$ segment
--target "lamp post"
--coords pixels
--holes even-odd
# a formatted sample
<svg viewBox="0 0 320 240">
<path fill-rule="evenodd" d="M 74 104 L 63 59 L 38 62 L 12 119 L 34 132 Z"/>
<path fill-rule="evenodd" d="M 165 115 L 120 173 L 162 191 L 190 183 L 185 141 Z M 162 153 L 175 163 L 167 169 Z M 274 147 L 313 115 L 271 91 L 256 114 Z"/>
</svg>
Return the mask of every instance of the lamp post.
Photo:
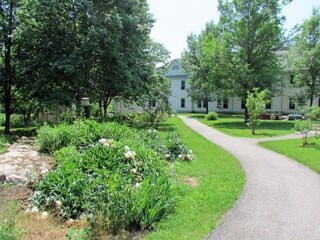
<svg viewBox="0 0 320 240">
<path fill-rule="evenodd" d="M 86 119 L 90 118 L 90 102 L 88 97 L 84 97 L 82 98 L 81 99 L 81 106 L 84 107 L 85 115 Z"/>
</svg>

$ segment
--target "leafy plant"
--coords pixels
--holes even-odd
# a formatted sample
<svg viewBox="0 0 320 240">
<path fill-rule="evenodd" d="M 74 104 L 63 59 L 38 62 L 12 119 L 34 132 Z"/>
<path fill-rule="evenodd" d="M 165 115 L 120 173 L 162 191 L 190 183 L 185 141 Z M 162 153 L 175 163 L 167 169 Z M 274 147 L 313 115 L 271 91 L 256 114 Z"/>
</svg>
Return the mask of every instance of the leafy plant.
<svg viewBox="0 0 320 240">
<path fill-rule="evenodd" d="M 93 232 L 102 228 L 106 231 L 113 233 L 123 229 L 149 229 L 164 216 L 169 213 L 174 204 L 170 177 L 166 165 L 161 159 L 159 154 L 138 139 L 132 138 L 130 148 L 127 144 L 127 139 L 123 136 L 120 140 L 108 139 L 102 139 L 98 142 L 78 149 L 74 146 L 63 148 L 54 154 L 58 164 L 56 168 L 51 172 L 39 183 L 31 200 L 32 204 L 38 207 L 49 208 L 65 219 L 76 219 L 85 213 L 89 218 Z"/>
<path fill-rule="evenodd" d="M 210 121 L 215 120 L 219 119 L 218 118 L 218 114 L 217 113 L 212 111 L 213 112 L 209 112 L 209 113 L 205 115 L 205 119 Z"/>
<path fill-rule="evenodd" d="M 311 131 L 312 131 L 313 127 L 312 121 L 308 120 L 306 121 L 297 122 L 295 125 L 295 130 L 303 134 L 302 143 L 303 146 L 307 144 L 308 143 L 308 139 Z"/>
<path fill-rule="evenodd" d="M 0 239 L 7 240 L 16 240 L 21 238 L 23 234 L 23 231 L 17 227 L 16 223 L 17 223 L 18 216 L 20 208 L 18 202 L 14 201 L 9 201 L 5 203 L 5 208 L 0 220 Z"/>
<path fill-rule="evenodd" d="M 262 112 L 265 108 L 265 106 L 268 101 L 265 96 L 270 92 L 266 89 L 260 92 L 258 88 L 254 88 L 252 92 L 247 92 L 246 106 L 248 110 L 249 114 L 249 121 L 247 124 L 251 129 L 251 133 L 254 135 L 256 132 L 256 128 L 261 124 L 261 120 L 259 118 Z"/>
</svg>

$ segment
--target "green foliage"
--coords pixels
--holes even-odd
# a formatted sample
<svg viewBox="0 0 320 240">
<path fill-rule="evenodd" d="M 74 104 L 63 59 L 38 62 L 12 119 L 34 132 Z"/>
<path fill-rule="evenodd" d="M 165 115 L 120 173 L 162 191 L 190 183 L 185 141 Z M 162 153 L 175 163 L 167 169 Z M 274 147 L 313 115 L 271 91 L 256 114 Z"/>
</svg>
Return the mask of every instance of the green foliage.
<svg viewBox="0 0 320 240">
<path fill-rule="evenodd" d="M 194 157 L 181 141 L 177 135 L 171 134 L 165 139 L 160 138 L 156 130 L 149 129 L 148 131 L 132 129 L 124 125 L 113 123 L 98 123 L 91 120 L 85 121 L 76 121 L 72 125 L 64 123 L 53 127 L 47 125 L 42 127 L 37 131 L 38 135 L 36 141 L 39 146 L 41 151 L 45 152 L 52 153 L 64 147 L 71 145 L 80 148 L 84 148 L 97 141 L 102 138 L 108 139 L 112 139 L 115 141 L 121 140 L 125 144 L 129 145 L 133 142 L 139 141 L 144 144 L 149 148 L 154 150 L 162 159 L 173 160 L 179 158 L 186 160 L 192 160 Z"/>
<path fill-rule="evenodd" d="M 37 190 L 31 200 L 34 205 L 50 208 L 64 218 L 78 218 L 84 213 L 89 217 L 93 233 L 97 228 L 100 232 L 102 226 L 108 232 L 114 233 L 122 229 L 147 229 L 171 211 L 173 206 L 172 189 L 166 166 L 157 153 L 143 145 L 140 141 L 131 142 L 130 148 L 121 141 L 101 139 L 99 143 L 94 144 L 79 151 L 73 147 L 63 148 L 55 154 L 58 166 L 44 178 L 37 186 Z M 57 201 L 61 202 L 61 206 L 57 208 Z"/>
<path fill-rule="evenodd" d="M 209 112 L 209 113 L 205 115 L 205 119 L 209 121 L 217 120 L 218 118 L 218 114 L 215 112 Z"/>
<path fill-rule="evenodd" d="M 20 239 L 23 235 L 23 231 L 17 227 L 16 223 L 17 223 L 18 216 L 20 209 L 20 204 L 19 204 L 15 201 L 9 201 L 4 204 L 5 208 L 3 213 L 1 214 L 0 223 L 0 239 L 7 240 L 16 240 Z"/>
<path fill-rule="evenodd" d="M 294 78 L 296 86 L 305 87 L 306 90 L 304 94 L 309 100 L 309 106 L 311 107 L 315 98 L 320 92 L 320 86 L 319 82 L 320 74 L 320 30 L 319 32 L 320 24 L 320 8 L 317 9 L 315 8 L 310 18 L 305 20 L 301 25 L 297 25 L 294 31 L 292 41 L 292 45 L 290 49 L 290 53 L 288 57 L 288 61 L 293 69 Z"/>
<path fill-rule="evenodd" d="M 178 135 L 170 134 L 164 138 L 160 138 L 156 130 L 139 130 L 115 123 L 98 123 L 94 121 L 79 121 L 72 125 L 62 124 L 55 127 L 45 126 L 39 129 L 37 142 L 43 151 L 53 152 L 56 160 L 56 167 L 38 184 L 32 200 L 33 205 L 51 209 L 64 218 L 78 218 L 85 213 L 89 218 L 93 234 L 97 234 L 102 231 L 112 233 L 117 232 L 122 229 L 132 230 L 137 229 L 150 229 L 157 222 L 171 211 L 173 207 L 173 191 L 167 164 L 164 160 L 172 161 L 178 158 L 182 160 L 194 160 L 194 155 L 181 141 Z"/>
<path fill-rule="evenodd" d="M 313 129 L 313 125 L 312 121 L 309 120 L 305 121 L 297 122 L 295 125 L 295 130 L 303 134 L 302 143 L 303 146 L 307 144 L 308 142 L 309 135 L 310 133 Z"/>
<path fill-rule="evenodd" d="M 249 114 L 249 121 L 247 124 L 251 129 L 252 134 L 254 135 L 255 133 L 256 128 L 261 124 L 261 119 L 260 121 L 259 117 L 265 108 L 265 106 L 268 101 L 266 97 L 269 92 L 267 89 L 264 90 L 260 92 L 259 93 L 259 89 L 255 88 L 254 87 L 253 92 L 249 92 L 247 93 L 246 106 L 248 110 Z"/>
<path fill-rule="evenodd" d="M 187 146 L 193 149 L 197 157 L 197 161 L 187 162 L 175 162 L 175 171 L 179 179 L 177 195 L 177 203 L 176 210 L 157 224 L 155 231 L 148 233 L 145 239 L 151 240 L 186 239 L 204 239 L 213 229 L 219 225 L 224 214 L 230 209 L 241 193 L 245 182 L 245 176 L 239 162 L 234 157 L 193 131 L 185 125 L 181 119 L 174 117 L 165 122 L 160 124 L 160 130 L 168 131 L 168 130 L 176 132 Z M 190 186 L 186 180 L 192 178 L 197 185 Z"/>
<path fill-rule="evenodd" d="M 320 116 L 320 108 L 316 106 L 311 106 L 313 107 L 307 108 L 306 113 L 307 120 L 295 123 L 295 130 L 303 134 L 302 142 L 302 146 L 303 146 L 307 145 L 312 131 L 316 131 L 319 126 Z"/>
</svg>

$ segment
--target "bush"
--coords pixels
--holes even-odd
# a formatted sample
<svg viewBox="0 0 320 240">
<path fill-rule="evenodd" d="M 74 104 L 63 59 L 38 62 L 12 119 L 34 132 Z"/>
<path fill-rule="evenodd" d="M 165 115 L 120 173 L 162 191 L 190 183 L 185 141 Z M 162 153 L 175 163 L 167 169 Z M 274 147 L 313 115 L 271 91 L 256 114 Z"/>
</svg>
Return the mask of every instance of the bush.
<svg viewBox="0 0 320 240">
<path fill-rule="evenodd" d="M 172 161 L 178 158 L 185 160 L 195 159 L 192 153 L 181 141 L 178 135 L 170 134 L 165 138 L 160 138 L 156 130 L 139 130 L 115 123 L 99 123 L 91 121 L 77 122 L 71 125 L 61 124 L 54 128 L 46 126 L 39 129 L 37 142 L 42 150 L 53 153 L 56 160 L 56 167 L 37 186 L 36 191 L 31 200 L 32 204 L 38 207 L 49 208 L 63 218 L 78 218 L 84 214 L 89 218 L 94 235 L 104 231 L 111 233 L 117 232 L 121 229 L 149 229 L 158 221 L 170 212 L 174 205 L 172 186 L 168 166 L 164 160 Z"/>
<path fill-rule="evenodd" d="M 218 119 L 218 114 L 215 112 L 209 112 L 209 113 L 205 115 L 205 119 L 209 121 L 216 120 Z"/>
<path fill-rule="evenodd" d="M 168 173 L 166 166 L 157 153 L 145 147 L 139 142 L 134 142 L 130 148 L 120 141 L 102 139 L 100 142 L 79 151 L 73 147 L 63 148 L 55 154 L 58 164 L 55 170 L 51 172 L 39 183 L 31 200 L 33 205 L 51 209 L 64 218 L 78 218 L 85 213 L 89 218 L 93 230 L 103 228 L 109 232 L 116 232 L 122 229 L 149 229 L 153 223 L 157 222 L 173 208 L 173 195 Z"/>
<path fill-rule="evenodd" d="M 141 130 L 133 129 L 121 124 L 113 123 L 99 123 L 90 120 L 88 121 L 78 121 L 71 125 L 65 124 L 60 124 L 55 127 L 51 127 L 47 125 L 42 127 L 38 130 L 37 143 L 39 146 L 41 151 L 45 152 L 52 153 L 64 147 L 72 145 L 78 148 L 85 147 L 97 141 L 102 138 L 111 139 L 117 141 L 121 140 L 125 144 L 129 145 L 133 142 L 139 142 L 147 147 L 152 149 L 160 155 L 160 157 L 169 160 L 173 160 L 179 158 L 186 160 L 193 160 L 193 155 L 181 141 L 177 135 L 171 134 L 165 139 L 159 137 L 156 130 Z"/>
</svg>

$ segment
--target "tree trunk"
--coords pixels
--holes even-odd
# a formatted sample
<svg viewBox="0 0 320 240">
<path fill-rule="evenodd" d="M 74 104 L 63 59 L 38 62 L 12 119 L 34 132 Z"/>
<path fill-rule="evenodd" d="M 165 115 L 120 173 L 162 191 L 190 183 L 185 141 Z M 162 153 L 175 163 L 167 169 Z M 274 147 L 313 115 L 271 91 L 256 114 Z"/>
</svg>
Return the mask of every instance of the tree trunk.
<svg viewBox="0 0 320 240">
<path fill-rule="evenodd" d="M 11 112 L 10 108 L 8 112 L 7 108 L 5 108 L 5 126 L 4 133 L 6 134 L 10 134 L 10 123 Z"/>
<path fill-rule="evenodd" d="M 249 114 L 248 109 L 245 105 L 245 110 L 244 121 L 245 125 L 249 120 Z"/>
<path fill-rule="evenodd" d="M 206 114 L 210 113 L 209 112 L 208 101 L 207 97 L 205 100 L 206 106 Z"/>
<path fill-rule="evenodd" d="M 11 38 L 13 30 L 13 22 L 14 8 L 13 1 L 10 1 L 9 17 L 8 21 L 8 28 L 7 35 L 5 40 L 4 49 L 5 54 L 4 55 L 5 72 L 6 74 L 4 81 L 4 97 L 5 119 L 5 128 L 4 133 L 6 134 L 10 134 L 10 119 L 12 112 L 11 106 L 12 100 L 12 85 L 13 73 L 11 63 L 11 56 L 12 38 Z"/>
</svg>

